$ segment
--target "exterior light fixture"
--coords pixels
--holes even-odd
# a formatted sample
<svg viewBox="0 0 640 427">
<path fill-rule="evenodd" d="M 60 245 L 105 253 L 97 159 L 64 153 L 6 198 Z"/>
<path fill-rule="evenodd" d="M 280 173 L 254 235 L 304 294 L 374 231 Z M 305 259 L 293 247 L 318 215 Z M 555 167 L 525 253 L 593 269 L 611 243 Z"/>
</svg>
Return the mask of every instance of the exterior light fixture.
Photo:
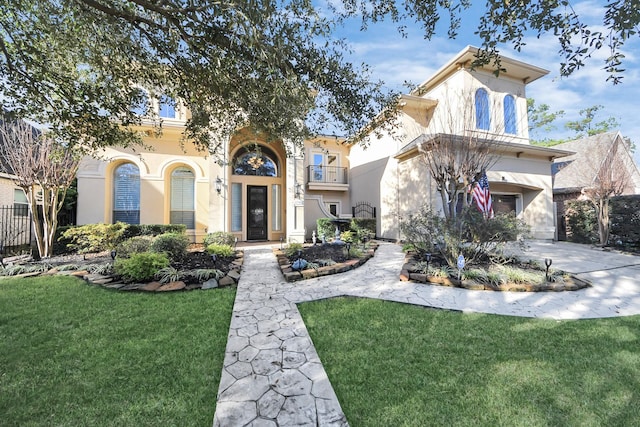
<svg viewBox="0 0 640 427">
<path fill-rule="evenodd" d="M 350 258 L 350 252 L 351 244 L 352 243 L 348 242 L 344 245 L 346 246 L 347 254 L 347 258 Z"/>
<path fill-rule="evenodd" d="M 546 277 L 546 281 L 549 281 L 550 278 L 549 273 L 549 269 L 552 264 L 552 259 L 550 258 L 545 258 L 546 273 L 545 275 Z"/>
<path fill-rule="evenodd" d="M 279 240 L 280 240 L 280 250 L 284 249 L 283 248 L 283 241 L 284 239 L 282 235 Z"/>
<path fill-rule="evenodd" d="M 236 250 L 238 241 L 238 237 L 236 236 L 234 239 L 234 250 Z"/>
<path fill-rule="evenodd" d="M 302 193 L 302 186 L 300 183 L 296 182 L 295 185 L 295 198 L 300 198 Z"/>
<path fill-rule="evenodd" d="M 432 258 L 432 254 L 430 253 L 425 253 L 424 257 L 427 264 L 427 273 L 429 270 L 429 264 Z"/>
<path fill-rule="evenodd" d="M 222 188 L 222 180 L 221 180 L 218 175 L 216 178 L 215 185 L 216 190 L 218 194 L 221 194 Z"/>
<path fill-rule="evenodd" d="M 110 255 L 112 259 L 112 260 L 116 260 L 115 259 L 117 255 L 117 252 L 114 248 L 112 251 L 111 249 Z"/>
</svg>

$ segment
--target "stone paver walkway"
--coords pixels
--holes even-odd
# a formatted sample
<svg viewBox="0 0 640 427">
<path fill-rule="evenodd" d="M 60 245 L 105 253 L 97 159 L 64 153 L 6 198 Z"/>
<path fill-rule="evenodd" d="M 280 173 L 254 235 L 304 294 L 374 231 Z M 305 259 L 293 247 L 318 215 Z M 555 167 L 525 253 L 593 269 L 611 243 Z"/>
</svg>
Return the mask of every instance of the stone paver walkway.
<svg viewBox="0 0 640 427">
<path fill-rule="evenodd" d="M 592 281 L 593 287 L 579 291 L 555 293 L 520 293 L 476 291 L 399 281 L 398 277 L 404 258 L 399 245 L 382 244 L 373 259 L 357 269 L 341 274 L 292 283 L 285 283 L 270 248 L 245 248 L 245 261 L 236 296 L 218 394 L 214 426 L 344 426 L 348 424 L 297 308 L 296 303 L 339 296 L 367 297 L 446 309 L 528 317 L 563 319 L 593 318 L 640 314 L 640 257 L 627 258 L 598 252 L 578 253 L 573 246 L 533 243 L 529 253 L 530 258 L 554 257 L 554 265 L 569 271 L 580 272 L 579 277 Z"/>
</svg>

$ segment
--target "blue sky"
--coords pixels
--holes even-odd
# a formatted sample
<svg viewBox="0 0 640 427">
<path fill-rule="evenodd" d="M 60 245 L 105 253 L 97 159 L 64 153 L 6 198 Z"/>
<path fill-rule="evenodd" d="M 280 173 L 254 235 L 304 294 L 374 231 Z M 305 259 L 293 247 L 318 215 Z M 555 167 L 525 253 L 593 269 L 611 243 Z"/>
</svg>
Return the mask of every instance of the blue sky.
<svg viewBox="0 0 640 427">
<path fill-rule="evenodd" d="M 627 42 L 623 51 L 626 56 L 624 64 L 625 72 L 622 84 L 614 85 L 606 81 L 607 75 L 602 68 L 608 53 L 605 48 L 593 56 L 584 67 L 568 77 L 559 77 L 561 58 L 557 53 L 559 45 L 553 35 L 544 35 L 539 39 L 532 37 L 526 40 L 526 44 L 519 53 L 506 46 L 501 50 L 502 54 L 549 70 L 549 74 L 527 86 L 527 97 L 534 98 L 537 104 L 549 104 L 551 111 L 564 110 L 566 115 L 557 122 L 557 129 L 547 136 L 554 138 L 566 137 L 572 134 L 564 129 L 564 121 L 580 119 L 579 110 L 598 104 L 605 106 L 596 117 L 596 122 L 610 117 L 615 117 L 620 124 L 620 132 L 634 141 L 637 147 L 635 155 L 636 162 L 640 163 L 640 36 Z M 477 25 L 477 19 L 471 14 L 464 22 L 457 39 L 448 40 L 445 24 L 440 26 L 436 37 L 425 41 L 420 25 L 407 23 L 408 36 L 404 38 L 398 33 L 396 24 L 386 22 L 370 25 L 366 32 L 360 32 L 358 20 L 340 29 L 339 35 L 348 39 L 353 50 L 350 61 L 370 64 L 373 78 L 383 80 L 388 88 L 406 92 L 403 83 L 407 81 L 417 84 L 429 77 L 448 60 L 467 45 L 480 46 L 480 41 L 473 33 Z M 573 3 L 574 8 L 585 22 L 596 24 L 602 20 L 604 2 L 594 1 Z"/>
</svg>

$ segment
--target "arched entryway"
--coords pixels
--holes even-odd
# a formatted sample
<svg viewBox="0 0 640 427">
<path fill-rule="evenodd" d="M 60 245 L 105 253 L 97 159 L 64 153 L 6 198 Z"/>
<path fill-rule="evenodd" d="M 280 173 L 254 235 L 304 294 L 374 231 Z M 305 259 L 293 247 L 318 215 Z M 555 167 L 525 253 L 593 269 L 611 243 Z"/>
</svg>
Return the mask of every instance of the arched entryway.
<svg viewBox="0 0 640 427">
<path fill-rule="evenodd" d="M 277 240 L 286 235 L 285 200 L 286 155 L 280 144 L 269 144 L 257 141 L 248 142 L 237 140 L 232 140 L 231 145 L 229 172 L 230 176 L 229 201 L 229 230 L 243 241 L 254 241 Z"/>
</svg>

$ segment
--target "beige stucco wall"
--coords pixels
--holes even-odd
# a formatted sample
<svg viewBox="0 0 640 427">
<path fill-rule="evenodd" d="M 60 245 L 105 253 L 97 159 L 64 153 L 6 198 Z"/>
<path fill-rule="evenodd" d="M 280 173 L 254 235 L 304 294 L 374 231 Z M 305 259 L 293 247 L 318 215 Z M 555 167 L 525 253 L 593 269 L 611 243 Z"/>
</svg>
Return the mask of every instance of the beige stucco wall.
<svg viewBox="0 0 640 427">
<path fill-rule="evenodd" d="M 13 206 L 14 202 L 14 189 L 17 188 L 13 182 L 13 181 L 4 176 L 0 175 L 0 206 Z"/>
<path fill-rule="evenodd" d="M 113 189 L 113 171 L 119 165 L 129 162 L 136 164 L 140 172 L 140 224 L 168 224 L 170 220 L 170 187 L 171 173 L 178 167 L 185 166 L 195 173 L 195 209 L 196 227 L 188 232 L 195 240 L 200 240 L 207 231 L 221 230 L 215 222 L 211 224 L 209 217 L 210 198 L 216 187 L 209 184 L 211 174 L 216 172 L 216 164 L 212 169 L 206 156 L 188 144 L 180 146 L 181 128 L 169 128 L 164 130 L 160 138 L 146 137 L 143 142 L 152 149 L 125 149 L 117 147 L 108 147 L 99 154 L 99 158 L 84 158 L 78 171 L 78 207 L 77 221 L 79 225 L 99 222 L 112 223 Z"/>
</svg>

